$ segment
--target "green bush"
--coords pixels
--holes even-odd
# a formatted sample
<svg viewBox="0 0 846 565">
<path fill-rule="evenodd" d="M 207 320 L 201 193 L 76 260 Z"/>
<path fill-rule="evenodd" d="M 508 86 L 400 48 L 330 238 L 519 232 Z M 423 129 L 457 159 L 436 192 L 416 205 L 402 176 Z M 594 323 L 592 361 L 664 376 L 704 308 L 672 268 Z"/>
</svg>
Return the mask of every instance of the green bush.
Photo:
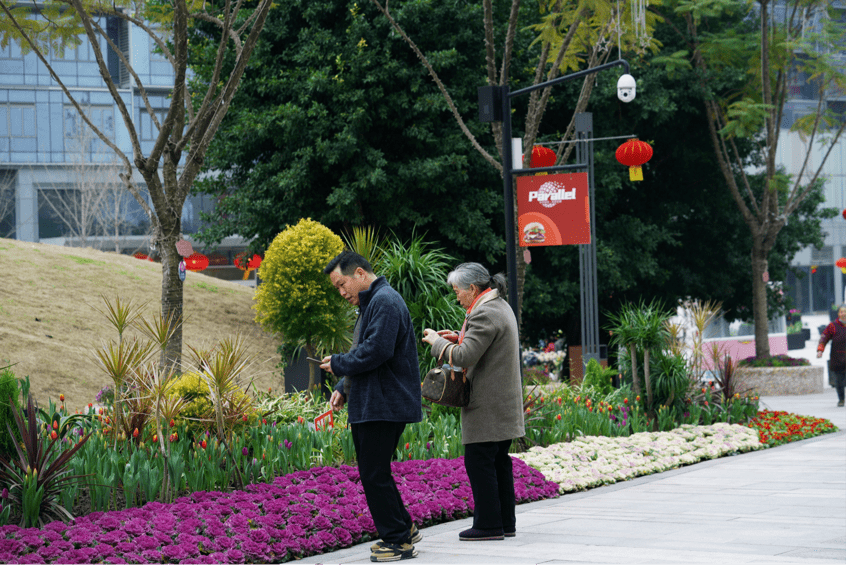
<svg viewBox="0 0 846 565">
<path fill-rule="evenodd" d="M 177 377 L 170 391 L 171 395 L 183 398 L 186 403 L 182 408 L 177 419 L 180 423 L 184 422 L 188 430 L 194 435 L 213 427 L 214 410 L 212 401 L 210 397 L 210 389 L 208 384 L 200 374 L 195 372 L 187 372 Z M 240 431 L 249 424 L 255 422 L 258 415 L 254 412 L 248 416 L 248 422 L 234 421 L 234 431 Z M 234 395 L 238 401 L 248 397 L 243 391 L 235 390 Z"/>
<path fill-rule="evenodd" d="M 13 416 L 13 410 L 20 410 L 20 395 L 18 382 L 13 373 L 10 369 L 4 368 L 0 373 L 0 457 L 9 460 L 13 459 L 16 455 L 15 442 L 20 442 L 21 438 Z M 12 430 L 12 436 L 8 432 L 7 424 Z"/>
<path fill-rule="evenodd" d="M 613 367 L 605 368 L 595 359 L 591 358 L 585 368 L 585 372 L 581 387 L 583 391 L 592 390 L 596 398 L 603 398 L 611 394 L 614 390 L 612 382 L 613 377 L 618 373 Z"/>
<path fill-rule="evenodd" d="M 323 271 L 329 261 L 343 250 L 342 239 L 320 223 L 309 219 L 303 219 L 294 226 L 290 226 L 276 236 L 266 252 L 258 273 L 263 282 L 255 292 L 256 320 L 266 331 L 279 334 L 285 342 L 297 346 L 303 346 L 310 357 L 321 357 L 324 353 L 348 350 L 351 341 L 354 318 L 353 310 L 339 294 Z M 315 385 L 318 372 L 317 367 L 310 367 L 310 386 Z"/>
<path fill-rule="evenodd" d="M 465 311 L 458 303 L 451 288 L 446 281 L 448 273 L 457 264 L 457 260 L 439 248 L 430 248 L 430 244 L 423 241 L 423 237 L 416 237 L 406 244 L 395 239 L 385 245 L 378 263 L 374 268 L 378 275 L 384 276 L 391 286 L 402 296 L 408 307 L 416 334 L 421 337 L 424 328 L 459 330 L 464 321 Z M 418 353 L 421 377 L 436 365 L 437 361 L 430 353 L 430 346 L 418 340 Z"/>
</svg>

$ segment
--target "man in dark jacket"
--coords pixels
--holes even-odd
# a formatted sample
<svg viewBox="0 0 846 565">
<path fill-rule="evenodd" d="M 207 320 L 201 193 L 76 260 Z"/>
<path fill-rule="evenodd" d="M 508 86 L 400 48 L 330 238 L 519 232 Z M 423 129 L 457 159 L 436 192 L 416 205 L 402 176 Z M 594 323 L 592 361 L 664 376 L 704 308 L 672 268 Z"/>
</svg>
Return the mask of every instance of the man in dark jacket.
<svg viewBox="0 0 846 565">
<path fill-rule="evenodd" d="M 360 309 L 354 333 L 353 346 L 348 353 L 325 356 L 321 368 L 336 375 L 343 375 L 330 400 L 333 410 L 339 410 L 347 402 L 349 418 L 362 484 L 368 505 L 381 541 L 371 547 L 371 561 L 392 561 L 417 557 L 417 552 L 413 545 L 422 538 L 405 507 L 391 472 L 390 463 L 406 424 L 422 421 L 422 401 L 416 340 L 408 308 L 400 295 L 389 285 L 384 277 L 377 277 L 366 259 L 358 254 L 345 251 L 333 259 L 324 270 L 343 298 Z"/>
<path fill-rule="evenodd" d="M 846 304 L 842 304 L 838 311 L 838 319 L 828 325 L 822 333 L 817 348 L 817 358 L 821 357 L 827 343 L 832 342 L 829 365 L 829 371 L 831 380 L 836 389 L 838 396 L 838 407 L 844 407 L 844 389 L 846 389 Z"/>
</svg>

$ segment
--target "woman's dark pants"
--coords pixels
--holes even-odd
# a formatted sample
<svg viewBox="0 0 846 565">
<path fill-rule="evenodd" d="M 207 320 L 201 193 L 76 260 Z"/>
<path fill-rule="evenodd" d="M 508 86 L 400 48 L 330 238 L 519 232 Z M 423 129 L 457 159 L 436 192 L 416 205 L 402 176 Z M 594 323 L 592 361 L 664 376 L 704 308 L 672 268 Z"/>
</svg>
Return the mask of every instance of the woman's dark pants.
<svg viewBox="0 0 846 565">
<path fill-rule="evenodd" d="M 839 402 L 844 402 L 844 389 L 846 389 L 846 370 L 842 371 L 830 371 L 834 382 L 838 397 Z"/>
<path fill-rule="evenodd" d="M 515 497 L 512 461 L 508 453 L 512 440 L 465 444 L 465 467 L 470 481 L 475 504 L 473 528 L 484 530 L 502 530 L 506 532 L 514 532 L 516 527 Z"/>
<path fill-rule="evenodd" d="M 352 437 L 357 457 L 360 476 L 367 503 L 380 538 L 386 542 L 396 544 L 410 543 L 411 518 L 405 507 L 391 472 L 391 461 L 406 424 L 395 422 L 376 421 L 351 424 Z"/>
</svg>

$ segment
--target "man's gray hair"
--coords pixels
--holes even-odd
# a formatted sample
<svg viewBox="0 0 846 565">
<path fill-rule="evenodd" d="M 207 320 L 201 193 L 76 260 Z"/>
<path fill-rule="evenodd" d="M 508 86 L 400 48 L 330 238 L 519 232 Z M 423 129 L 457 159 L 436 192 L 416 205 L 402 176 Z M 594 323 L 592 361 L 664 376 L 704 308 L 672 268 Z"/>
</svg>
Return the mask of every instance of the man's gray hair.
<svg viewBox="0 0 846 565">
<path fill-rule="evenodd" d="M 502 273 L 492 276 L 485 267 L 478 263 L 462 263 L 456 267 L 447 277 L 447 283 L 453 285 L 463 290 L 469 289 L 470 285 L 474 285 L 483 291 L 491 287 L 496 288 L 502 298 L 506 298 L 506 279 Z"/>
</svg>

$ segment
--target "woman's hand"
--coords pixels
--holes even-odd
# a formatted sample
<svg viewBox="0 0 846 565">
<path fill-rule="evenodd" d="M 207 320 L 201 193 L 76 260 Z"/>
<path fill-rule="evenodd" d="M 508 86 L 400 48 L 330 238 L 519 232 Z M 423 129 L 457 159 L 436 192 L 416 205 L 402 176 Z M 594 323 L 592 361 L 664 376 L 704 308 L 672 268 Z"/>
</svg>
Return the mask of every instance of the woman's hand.
<svg viewBox="0 0 846 565">
<path fill-rule="evenodd" d="M 425 328 L 423 332 L 423 336 L 422 341 L 430 345 L 434 345 L 438 338 L 440 337 L 437 332 L 429 328 Z"/>
<path fill-rule="evenodd" d="M 817 358 L 821 358 L 823 354 L 823 352 L 819 351 L 817 351 L 816 356 Z"/>
</svg>

